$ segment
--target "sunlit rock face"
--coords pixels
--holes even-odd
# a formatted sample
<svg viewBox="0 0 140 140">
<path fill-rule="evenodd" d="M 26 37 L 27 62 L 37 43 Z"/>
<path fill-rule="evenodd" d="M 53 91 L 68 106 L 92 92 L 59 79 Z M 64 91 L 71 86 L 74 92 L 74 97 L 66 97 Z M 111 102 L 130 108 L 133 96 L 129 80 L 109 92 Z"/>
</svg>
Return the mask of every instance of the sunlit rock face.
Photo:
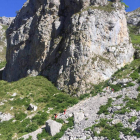
<svg viewBox="0 0 140 140">
<path fill-rule="evenodd" d="M 9 81 L 15 81 L 28 75 L 33 76 L 41 75 L 45 76 L 54 83 L 57 87 L 70 93 L 74 92 L 78 94 L 83 94 L 88 92 L 92 89 L 92 85 L 108 79 L 116 71 L 133 60 L 133 56 L 134 50 L 130 41 L 128 33 L 124 7 L 119 3 L 110 3 L 106 0 L 36 0 L 28 0 L 19 12 L 13 23 L 12 23 L 7 32 L 8 45 L 7 52 L 7 64 L 3 75 L 3 79 Z"/>
</svg>

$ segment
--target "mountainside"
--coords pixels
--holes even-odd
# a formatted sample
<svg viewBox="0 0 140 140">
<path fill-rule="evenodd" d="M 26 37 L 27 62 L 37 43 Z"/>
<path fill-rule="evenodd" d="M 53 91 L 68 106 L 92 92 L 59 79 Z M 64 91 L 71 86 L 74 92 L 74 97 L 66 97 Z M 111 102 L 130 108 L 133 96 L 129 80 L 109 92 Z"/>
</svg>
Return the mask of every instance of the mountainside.
<svg viewBox="0 0 140 140">
<path fill-rule="evenodd" d="M 0 17 L 0 63 L 4 61 L 7 61 L 5 60 L 6 54 L 6 48 L 7 44 L 6 35 L 6 31 L 8 27 L 11 23 L 14 18 Z M 1 63 L 0 66 L 0 70 L 2 66 L 1 67 Z"/>
<path fill-rule="evenodd" d="M 46 6 L 43 0 L 29 0 L 23 7 L 18 14 L 16 18 L 7 31 L 8 42 L 7 59 L 9 61 L 5 72 L 10 72 L 5 75 L 7 79 L 15 80 L 24 77 L 19 80 L 11 82 L 0 80 L 0 140 L 87 140 L 140 140 L 140 57 L 139 53 L 140 39 L 138 31 L 139 25 L 128 24 L 129 34 L 127 32 L 125 12 L 119 3 L 109 3 L 109 6 L 106 0 L 102 1 L 98 0 L 98 4 L 91 0 L 89 1 L 94 5 L 89 6 L 87 2 L 81 4 L 78 0 L 64 1 L 59 4 L 59 1 L 53 0 L 47 1 L 49 6 L 47 16 L 44 12 Z M 115 67 L 114 71 L 116 71 L 109 80 L 102 82 L 97 85 L 83 85 L 78 81 L 76 85 L 82 88 L 74 92 L 77 94 L 82 94 L 78 97 L 73 96 L 59 90 L 44 76 L 35 76 L 39 74 L 47 76 L 49 79 L 56 77 L 55 73 L 57 73 L 59 64 L 63 64 L 69 56 L 74 56 L 67 60 L 67 64 L 60 72 L 60 82 L 57 78 L 58 84 L 68 79 L 63 79 L 64 71 L 66 77 L 71 79 L 71 82 L 79 76 L 88 75 L 84 72 L 90 72 L 96 79 L 92 79 L 91 83 L 98 82 L 96 76 L 102 77 L 98 73 L 102 73 L 106 67 L 110 69 Z M 134 50 L 131 45 L 131 40 L 135 49 L 134 60 L 129 64 L 123 63 L 123 60 L 130 60 L 133 55 Z M 27 76 L 19 72 L 26 72 L 27 65 L 35 69 L 32 71 L 28 71 L 32 77 Z M 52 3 L 59 5 L 59 11 L 57 17 Z M 88 86 L 92 89 L 90 93 L 83 94 L 82 95 Z M 62 18 L 61 28 L 59 28 L 60 22 L 56 19 L 65 14 Z M 86 77 L 85 84 L 90 81 L 89 77 Z M 79 11 L 78 6 L 86 6 Z M 104 45 L 108 50 L 104 55 Z M 65 86 L 65 88 L 73 89 L 73 86 Z M 115 46 L 110 46 L 111 43 L 120 44 Z M 126 65 L 117 71 L 117 67 L 121 67 L 121 66 Z M 48 46 L 43 42 L 50 42 Z M 128 23 L 130 18 L 127 13 Z M 46 70 L 53 73 L 47 74 Z M 89 69 L 93 67 L 90 63 L 94 65 L 94 69 Z M 48 41 L 50 34 L 52 38 Z M 31 17 L 31 14 L 37 13 Z M 120 66 L 116 61 L 120 62 Z M 63 8 L 63 13 L 60 9 Z M 54 34 L 54 31 L 59 34 Z M 47 25 L 49 21 L 50 26 Z M 54 30 L 57 28 L 61 30 Z M 109 36 L 110 41 L 107 40 Z M 103 43 L 102 47 L 99 45 Z M 40 57 L 45 56 L 44 59 Z M 73 13 L 75 9 L 76 13 Z M 135 14 L 135 11 L 131 13 Z M 70 61 L 74 59 L 76 61 Z M 39 70 L 40 64 L 42 64 Z M 59 39 L 60 43 L 57 42 Z M 67 85 L 66 81 L 64 84 Z M 23 13 L 21 18 L 21 13 Z M 69 72 L 69 67 L 71 68 Z M 69 78 L 69 73 L 71 74 Z"/>
<path fill-rule="evenodd" d="M 130 36 L 134 47 L 135 49 L 135 58 L 140 58 L 140 8 L 139 8 L 131 12 L 128 12 L 127 15 L 127 20 L 129 31 Z"/>
<path fill-rule="evenodd" d="M 82 94 L 91 90 L 93 84 L 97 84 L 102 81 L 109 79 L 113 73 L 133 60 L 133 56 L 134 50 L 130 41 L 129 37 L 125 15 L 125 8 L 119 3 L 113 3 L 106 0 L 80 0 L 73 0 L 71 1 L 67 0 L 63 1 L 55 0 L 46 1 L 42 0 L 28 0 L 19 12 L 13 23 L 10 26 L 7 31 L 7 38 L 8 42 L 7 47 L 7 54 L 6 56 L 7 64 L 3 74 L 3 79 L 9 81 L 15 81 L 21 78 L 29 75 L 32 76 L 43 75 L 53 82 L 58 88 L 64 90 L 68 93 Z"/>
<path fill-rule="evenodd" d="M 128 12 L 127 15 L 127 20 L 128 24 L 137 25 L 139 25 L 140 23 L 140 8 L 139 8 L 131 12 Z"/>
</svg>

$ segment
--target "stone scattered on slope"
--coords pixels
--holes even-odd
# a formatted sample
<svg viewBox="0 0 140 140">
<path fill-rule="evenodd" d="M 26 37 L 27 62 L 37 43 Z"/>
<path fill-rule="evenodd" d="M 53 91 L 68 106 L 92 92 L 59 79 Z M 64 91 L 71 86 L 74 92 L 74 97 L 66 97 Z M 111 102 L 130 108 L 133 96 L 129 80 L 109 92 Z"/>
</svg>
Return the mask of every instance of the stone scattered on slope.
<svg viewBox="0 0 140 140">
<path fill-rule="evenodd" d="M 16 17 L 8 17 L 2 16 L 4 17 L 0 17 L 0 24 L 7 25 L 9 26 L 14 19 Z"/>
<path fill-rule="evenodd" d="M 60 132 L 62 125 L 62 124 L 57 122 L 53 120 L 48 120 L 46 123 L 46 131 L 52 136 L 53 136 Z"/>
<path fill-rule="evenodd" d="M 7 121 L 8 121 L 14 117 L 9 113 L 4 113 L 0 112 L 0 122 Z"/>
<path fill-rule="evenodd" d="M 37 110 L 37 106 L 33 104 L 30 104 L 28 108 L 28 110 L 31 110 L 36 111 Z"/>
<path fill-rule="evenodd" d="M 88 131 L 84 128 L 88 128 L 95 124 L 98 124 L 100 121 L 100 119 L 104 119 L 113 120 L 108 124 L 112 125 L 113 124 L 122 123 L 125 128 L 129 127 L 130 129 L 131 127 L 132 131 L 137 129 L 138 125 L 138 120 L 137 120 L 131 124 L 129 123 L 129 119 L 130 119 L 135 115 L 138 119 L 140 115 L 140 111 L 138 112 L 135 110 L 130 109 L 130 111 L 128 114 L 127 112 L 124 114 L 114 114 L 114 111 L 118 111 L 123 107 L 125 106 L 124 99 L 127 95 L 130 99 L 136 98 L 138 98 L 137 97 L 139 93 L 137 90 L 137 89 L 139 85 L 136 82 L 135 85 L 136 86 L 124 88 L 120 91 L 116 92 L 112 94 L 110 92 L 106 91 L 103 91 L 106 93 L 101 93 L 101 94 L 94 97 L 90 97 L 90 98 L 80 102 L 76 105 L 68 109 L 65 115 L 64 114 L 60 114 L 59 113 L 58 118 L 65 120 L 69 117 L 70 114 L 74 114 L 74 112 L 82 112 L 85 114 L 89 114 L 86 118 L 82 120 L 78 123 L 74 123 L 73 129 L 68 129 L 60 140 L 74 140 L 78 139 L 87 140 L 87 139 L 92 140 L 107 140 L 107 138 L 103 137 L 95 137 L 93 131 L 89 130 Z M 101 105 L 105 105 L 107 102 L 109 98 L 113 98 L 112 107 L 108 108 L 109 113 L 108 115 L 102 114 L 98 115 L 97 112 L 98 112 Z M 120 133 L 120 138 L 125 138 L 122 140 L 140 140 L 135 136 L 125 136 L 124 134 Z M 96 128 L 95 131 L 99 134 L 101 130 L 98 128 Z M 117 99 L 118 96 L 120 96 L 121 97 Z M 121 104 L 122 104 L 122 106 L 118 106 Z M 136 124 L 137 122 L 137 126 Z"/>
</svg>

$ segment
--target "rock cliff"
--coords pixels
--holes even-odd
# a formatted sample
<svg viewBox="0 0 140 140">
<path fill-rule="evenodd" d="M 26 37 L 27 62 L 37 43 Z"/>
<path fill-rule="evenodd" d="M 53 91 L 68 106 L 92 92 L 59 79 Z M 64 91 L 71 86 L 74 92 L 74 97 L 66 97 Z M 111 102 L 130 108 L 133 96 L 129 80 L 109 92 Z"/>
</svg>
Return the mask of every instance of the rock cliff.
<svg viewBox="0 0 140 140">
<path fill-rule="evenodd" d="M 127 14 L 127 20 L 128 24 L 136 25 L 140 24 L 140 8 L 139 8 L 131 12 L 128 12 Z"/>
<path fill-rule="evenodd" d="M 13 20 L 15 17 L 8 17 L 2 16 L 4 17 L 0 17 L 0 24 L 6 25 L 10 25 Z"/>
<path fill-rule="evenodd" d="M 11 23 L 14 18 L 8 17 L 10 18 L 4 17 L 0 17 L 0 63 L 3 61 L 5 61 L 6 51 L 7 42 L 6 39 L 6 32 L 5 34 L 6 30 Z"/>
<path fill-rule="evenodd" d="M 127 20 L 129 31 L 130 36 L 134 47 L 135 49 L 135 58 L 140 58 L 140 8 L 139 8 L 131 12 L 128 12 L 127 15 Z"/>
<path fill-rule="evenodd" d="M 6 54 L 7 64 L 3 74 L 3 79 L 9 81 L 15 81 L 23 77 L 30 75 L 30 76 L 43 75 L 56 84 L 57 87 L 70 93 L 74 92 L 80 94 L 90 91 L 92 85 L 108 79 L 117 70 L 133 60 L 134 49 L 129 39 L 125 14 L 125 7 L 120 4 L 122 3 L 113 3 L 106 0 L 35 0 L 27 0 L 27 1 L 19 12 L 13 23 L 10 26 L 7 31 L 7 56 Z"/>
</svg>

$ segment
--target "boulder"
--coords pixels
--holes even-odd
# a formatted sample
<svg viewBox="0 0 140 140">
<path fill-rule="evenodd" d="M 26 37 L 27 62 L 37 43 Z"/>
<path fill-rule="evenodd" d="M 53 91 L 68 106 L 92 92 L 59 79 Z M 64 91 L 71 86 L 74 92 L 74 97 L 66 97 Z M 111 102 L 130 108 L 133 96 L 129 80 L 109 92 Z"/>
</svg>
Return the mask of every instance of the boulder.
<svg viewBox="0 0 140 140">
<path fill-rule="evenodd" d="M 32 104 L 30 104 L 28 108 L 28 110 L 31 110 L 36 111 L 37 110 L 37 106 L 36 106 Z"/>
<path fill-rule="evenodd" d="M 46 123 L 46 131 L 52 136 L 53 136 L 60 132 L 62 125 L 62 124 L 52 120 L 48 120 Z"/>
<path fill-rule="evenodd" d="M 78 123 L 84 119 L 84 114 L 85 113 L 81 112 L 76 113 L 75 111 L 74 116 L 74 123 Z"/>
<path fill-rule="evenodd" d="M 119 119 L 114 119 L 113 121 L 112 119 L 112 124 L 116 124 L 121 122 L 121 120 Z"/>
<path fill-rule="evenodd" d="M 14 117 L 9 113 L 4 113 L 0 112 L 0 122 L 7 121 L 8 121 Z"/>
</svg>

